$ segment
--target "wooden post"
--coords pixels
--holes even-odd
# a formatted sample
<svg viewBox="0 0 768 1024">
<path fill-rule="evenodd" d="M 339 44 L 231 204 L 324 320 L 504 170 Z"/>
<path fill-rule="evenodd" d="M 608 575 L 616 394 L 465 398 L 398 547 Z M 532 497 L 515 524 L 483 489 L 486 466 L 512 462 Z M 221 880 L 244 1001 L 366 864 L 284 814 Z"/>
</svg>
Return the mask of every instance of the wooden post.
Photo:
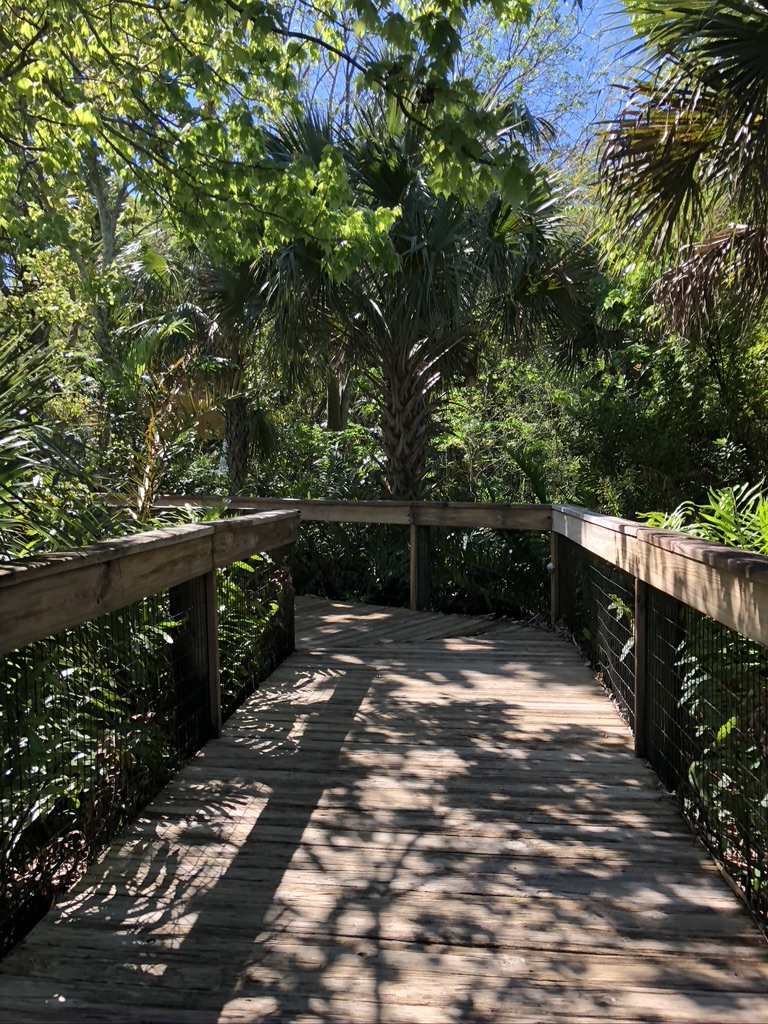
<svg viewBox="0 0 768 1024">
<path fill-rule="evenodd" d="M 634 750 L 637 757 L 647 757 L 647 653 L 648 649 L 647 616 L 648 585 L 640 579 L 635 579 L 634 638 Z"/>
<path fill-rule="evenodd" d="M 284 585 L 279 599 L 283 621 L 286 633 L 286 645 L 284 654 L 285 658 L 296 650 L 295 634 L 295 596 L 293 588 L 293 579 L 292 562 L 296 544 L 292 543 L 284 546 L 271 552 L 271 556 L 281 568 L 284 575 Z"/>
<path fill-rule="evenodd" d="M 676 792 L 681 782 L 688 778 L 689 765 L 684 722 L 688 714 L 681 706 L 682 688 L 681 667 L 679 663 L 681 647 L 686 635 L 685 614 L 683 606 L 673 597 L 660 592 L 649 583 L 646 587 L 647 618 L 649 625 L 646 644 L 645 743 L 644 755 L 667 789 Z"/>
<path fill-rule="evenodd" d="M 547 566 L 550 576 L 550 608 L 551 624 L 554 628 L 561 617 L 560 586 L 561 577 L 560 562 L 563 552 L 563 545 L 559 534 L 551 529 L 550 536 L 550 559 Z"/>
<path fill-rule="evenodd" d="M 180 620 L 180 624 L 173 632 L 172 658 L 175 681 L 175 701 L 180 746 L 187 756 L 201 747 L 210 737 L 221 735 L 221 709 L 219 672 L 216 579 L 214 570 L 170 588 L 169 593 L 171 615 Z"/>
<path fill-rule="evenodd" d="M 216 571 L 214 570 L 204 575 L 205 585 L 205 607 L 206 629 L 207 671 L 209 696 L 211 737 L 216 739 L 221 735 L 222 725 L 222 715 L 219 650 L 218 639 L 218 604 Z"/>
<path fill-rule="evenodd" d="M 431 566 L 429 544 L 430 528 L 411 523 L 410 528 L 410 606 L 411 610 L 427 610 L 430 604 L 431 596 Z"/>
</svg>

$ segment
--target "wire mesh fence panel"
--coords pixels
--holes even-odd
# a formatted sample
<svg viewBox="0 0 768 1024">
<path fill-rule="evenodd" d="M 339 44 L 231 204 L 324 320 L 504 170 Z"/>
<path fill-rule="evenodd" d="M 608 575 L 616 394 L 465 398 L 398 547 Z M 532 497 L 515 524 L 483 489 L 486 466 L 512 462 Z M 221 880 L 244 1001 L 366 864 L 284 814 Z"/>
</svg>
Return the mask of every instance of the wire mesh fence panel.
<svg viewBox="0 0 768 1024">
<path fill-rule="evenodd" d="M 485 614 L 490 613 L 526 617 L 534 614 L 545 615 L 548 609 L 548 580 L 545 568 L 550 544 L 546 535 L 532 531 L 497 530 L 481 528 L 453 528 L 429 527 L 429 608 L 446 613 Z M 316 522 L 303 523 L 302 534 L 292 559 L 297 593 L 313 593 L 333 599 L 406 607 L 410 600 L 410 529 L 405 525 Z"/>
<path fill-rule="evenodd" d="M 603 682 L 615 699 L 623 717 L 634 730 L 634 692 L 635 676 L 634 621 L 635 581 L 632 575 L 612 565 L 564 537 L 560 537 L 559 578 L 560 612 L 563 620 L 600 673 Z"/>
<path fill-rule="evenodd" d="M 432 576 L 432 608 L 443 613 L 508 615 L 518 618 L 529 618 L 534 615 L 547 616 L 549 608 L 549 581 L 546 566 L 549 555 L 549 537 L 533 531 L 453 528 L 433 528 L 430 532 Z"/>
<path fill-rule="evenodd" d="M 407 607 L 409 600 L 409 529 L 403 525 L 323 522 L 303 522 L 300 536 L 291 559 L 296 593 L 314 594 L 336 600 L 351 600 L 387 605 Z"/>
<path fill-rule="evenodd" d="M 290 573 L 285 564 L 277 564 L 265 554 L 234 563 L 217 573 L 217 587 L 222 715 L 225 719 L 255 690 L 294 649 L 293 591 Z"/>
<path fill-rule="evenodd" d="M 184 609 L 172 610 L 168 594 L 149 598 L 6 655 L 0 667 L 2 766 L 0 770 L 1 835 L 0 840 L 0 952 L 18 940 L 49 906 L 55 894 L 73 882 L 98 851 L 132 815 L 164 786 L 203 731 L 202 720 L 210 722 L 207 701 L 201 710 L 199 682 L 190 671 L 190 659 L 181 656 L 177 645 L 186 628 Z"/>
<path fill-rule="evenodd" d="M 768 682 L 768 650 L 661 592 L 650 590 L 648 604 L 647 705 L 647 748 L 649 761 L 667 787 L 675 792 L 682 811 L 702 840 L 739 885 L 763 929 L 768 931 Z"/>
<path fill-rule="evenodd" d="M 168 782 L 176 770 L 210 738 L 212 725 L 208 600 L 205 577 L 197 577 L 170 590 L 8 654 L 0 665 L 0 826 L 0 955 L 18 941 L 49 907 L 56 893 L 70 886 L 98 852 Z M 224 714 L 232 710 L 293 650 L 293 601 L 289 573 L 262 555 L 218 571 L 219 639 Z"/>
</svg>

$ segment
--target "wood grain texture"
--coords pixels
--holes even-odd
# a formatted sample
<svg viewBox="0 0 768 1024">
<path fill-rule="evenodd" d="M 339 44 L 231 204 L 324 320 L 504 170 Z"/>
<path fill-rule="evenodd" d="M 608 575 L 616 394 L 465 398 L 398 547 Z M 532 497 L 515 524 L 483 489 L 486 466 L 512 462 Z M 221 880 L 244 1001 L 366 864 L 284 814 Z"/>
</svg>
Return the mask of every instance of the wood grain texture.
<svg viewBox="0 0 768 1024">
<path fill-rule="evenodd" d="M 412 524 L 410 528 L 409 556 L 410 574 L 410 609 L 416 611 L 429 609 L 431 590 L 430 527 Z"/>
<path fill-rule="evenodd" d="M 297 600 L 297 652 L 280 667 L 28 938 L 0 964 L 0 1021 L 395 1022 L 768 1022 L 768 946 L 646 767 L 632 755 L 631 738 L 574 648 L 553 633 L 499 620 L 419 613 L 303 598 Z"/>
<path fill-rule="evenodd" d="M 422 502 L 382 501 L 338 501 L 326 499 L 264 498 L 247 498 L 216 496 L 186 496 L 170 495 L 159 497 L 154 507 L 158 509 L 177 508 L 187 505 L 245 511 L 285 509 L 298 509 L 304 521 L 312 521 L 454 527 L 471 529 L 484 528 L 548 532 L 551 525 L 551 510 L 548 504 L 515 504 L 429 501 Z"/>
<path fill-rule="evenodd" d="M 258 514 L 231 520 L 166 528 L 92 545 L 76 550 L 0 565 L 0 654 L 75 626 L 205 574 L 248 555 L 293 543 L 298 535 L 298 513 L 289 511 Z"/>
<path fill-rule="evenodd" d="M 571 506 L 552 506 L 552 530 L 648 584 L 763 645 L 768 647 L 768 557 L 727 547 L 678 533 L 645 528 L 636 523 L 588 512 Z"/>
</svg>

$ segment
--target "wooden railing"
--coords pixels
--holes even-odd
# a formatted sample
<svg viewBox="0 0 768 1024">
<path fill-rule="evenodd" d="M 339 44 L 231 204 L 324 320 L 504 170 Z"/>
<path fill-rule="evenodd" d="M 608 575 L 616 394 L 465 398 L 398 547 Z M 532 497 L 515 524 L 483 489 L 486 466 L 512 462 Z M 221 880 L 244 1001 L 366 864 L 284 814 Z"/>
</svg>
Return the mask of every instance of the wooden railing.
<svg viewBox="0 0 768 1024">
<path fill-rule="evenodd" d="M 210 678 L 212 733 L 218 732 L 215 602 L 212 589 L 214 569 L 254 553 L 288 545 L 298 538 L 299 521 L 404 525 L 410 529 L 410 607 L 421 610 L 430 604 L 430 529 L 532 531 L 550 536 L 549 564 L 531 568 L 543 578 L 549 569 L 552 624 L 565 622 L 587 648 L 634 730 L 636 754 L 646 757 L 670 790 L 676 790 L 683 813 L 736 879 L 764 927 L 768 927 L 768 741 L 768 558 L 669 531 L 662 531 L 569 505 L 528 505 L 427 502 L 366 502 L 206 496 L 167 496 L 157 503 L 158 510 L 191 506 L 216 507 L 243 515 L 214 522 L 173 528 L 0 567 L 0 654 L 84 622 L 153 593 L 182 589 L 206 642 L 188 654 Z M 709 646 L 701 657 L 702 636 Z M 586 626 L 591 615 L 598 626 Z"/>
<path fill-rule="evenodd" d="M 211 690 L 211 722 L 213 735 L 218 735 L 221 725 L 215 589 L 215 570 L 257 553 L 266 552 L 295 543 L 299 530 L 299 512 L 287 509 L 198 524 L 175 526 L 90 545 L 79 549 L 0 564 L 0 655 L 86 622 L 154 594 L 184 588 L 185 604 L 191 608 L 194 620 L 205 624 L 204 642 L 195 636 L 195 650 L 205 650 L 205 670 Z"/>
<path fill-rule="evenodd" d="M 303 521 L 408 525 L 410 529 L 411 608 L 420 609 L 428 606 L 429 582 L 428 540 L 430 527 L 531 531 L 551 534 L 551 616 L 554 623 L 560 619 L 561 536 L 634 576 L 642 584 L 653 586 L 755 641 L 768 647 L 768 558 L 669 531 L 648 528 L 636 523 L 571 505 L 372 501 L 346 501 L 281 498 L 230 498 L 218 496 L 162 496 L 155 505 L 159 510 L 186 506 L 221 507 L 233 511 L 298 510 Z"/>
<path fill-rule="evenodd" d="M 550 534 L 550 622 L 564 625 L 584 647 L 634 733 L 635 753 L 647 759 L 666 787 L 675 792 L 679 808 L 741 892 L 763 929 L 768 930 L 768 558 L 675 532 L 656 529 L 570 505 L 476 505 L 460 503 L 344 502 L 265 498 L 226 500 L 231 510 L 295 508 L 305 520 L 347 523 L 401 523 L 410 527 L 410 604 L 415 610 L 430 606 L 429 532 L 431 528 L 536 531 Z M 165 507 L 187 503 L 222 504 L 222 498 L 191 499 L 164 498 Z"/>
<path fill-rule="evenodd" d="M 460 529 L 489 529 L 548 533 L 551 528 L 551 507 L 543 504 L 517 504 L 438 502 L 362 501 L 342 501 L 319 499 L 268 498 L 229 498 L 218 496 L 162 496 L 154 505 L 157 510 L 180 508 L 188 505 L 206 508 L 225 508 L 230 511 L 249 512 L 256 510 L 297 510 L 303 521 L 318 522 L 404 525 L 410 528 L 410 606 L 412 610 L 423 610 L 429 607 L 431 590 L 431 570 L 429 548 L 430 527 Z"/>
<path fill-rule="evenodd" d="M 651 587 L 768 649 L 768 558 L 679 533 L 643 527 L 638 523 L 592 512 L 573 506 L 552 506 L 552 553 L 553 579 L 551 616 L 556 623 L 561 617 L 563 599 L 561 583 L 564 556 L 561 537 L 634 577 L 634 731 L 637 756 L 647 755 L 647 706 L 648 594 Z"/>
<path fill-rule="evenodd" d="M 768 647 L 768 557 L 720 545 L 676 532 L 648 528 L 634 522 L 596 513 L 570 505 L 552 505 L 553 564 L 556 571 L 559 560 L 558 538 L 563 537 L 633 576 L 642 584 L 649 585 L 763 645 Z M 553 609 L 553 618 L 558 619 L 557 603 Z"/>
<path fill-rule="evenodd" d="M 299 535 L 299 512 L 287 510 L 152 531 L 74 550 L 0 564 L 0 907 L 0 955 L 24 935 L 58 890 L 72 883 L 107 841 L 164 786 L 185 760 L 222 729 L 222 695 L 229 711 L 293 650 L 293 591 L 281 566 L 250 557 L 292 545 Z"/>
<path fill-rule="evenodd" d="M 247 514 L 208 523 L 177 526 L 0 566 L 0 654 L 96 617 L 148 595 L 198 580 L 199 600 L 209 608 L 213 570 L 250 554 L 291 544 L 298 538 L 299 518 L 305 521 L 407 525 L 410 529 L 410 603 L 415 610 L 428 607 L 430 587 L 429 532 L 431 527 L 542 532 L 551 535 L 551 618 L 555 624 L 562 616 L 563 538 L 631 575 L 637 581 L 634 618 L 638 689 L 642 691 L 646 590 L 649 586 L 689 606 L 755 642 L 768 647 L 768 561 L 766 557 L 568 505 L 534 505 L 259 498 L 229 498 L 218 496 L 164 496 L 157 501 L 158 510 L 190 505 L 222 508 Z"/>
</svg>

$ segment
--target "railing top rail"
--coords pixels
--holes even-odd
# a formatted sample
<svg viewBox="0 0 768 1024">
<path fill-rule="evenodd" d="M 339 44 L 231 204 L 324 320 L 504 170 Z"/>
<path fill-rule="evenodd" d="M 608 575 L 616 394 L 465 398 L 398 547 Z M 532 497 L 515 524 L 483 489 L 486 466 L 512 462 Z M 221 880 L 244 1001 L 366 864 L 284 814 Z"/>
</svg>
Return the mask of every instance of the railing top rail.
<svg viewBox="0 0 768 1024">
<path fill-rule="evenodd" d="M 300 513 L 292 509 L 197 524 L 176 526 L 98 543 L 79 549 L 0 564 L 0 654 L 77 625 L 248 556 L 293 543 L 298 537 Z"/>
<path fill-rule="evenodd" d="M 466 528 L 483 528 L 525 530 L 548 532 L 551 528 L 551 506 L 547 504 L 482 503 L 437 501 L 401 501 L 387 500 L 365 501 L 321 499 L 273 498 L 247 498 L 210 495 L 190 496 L 167 495 L 159 497 L 153 506 L 158 510 L 191 506 L 247 511 L 258 509 L 300 509 L 303 521 L 314 521 L 435 526 Z"/>
<path fill-rule="evenodd" d="M 768 582 L 768 556 L 724 545 L 677 531 L 660 529 L 570 505 L 553 505 L 553 530 L 567 536 L 567 525 L 584 524 L 588 527 L 593 526 L 622 538 L 628 538 L 709 566 L 723 572 L 760 582 Z M 569 532 L 575 534 L 580 533 L 586 541 L 590 535 L 590 530 L 576 527 Z M 618 561 L 614 563 L 636 574 L 633 568 Z M 627 562 L 631 560 L 628 554 L 621 562 Z M 617 559 L 622 558 L 617 548 Z"/>
<path fill-rule="evenodd" d="M 762 645 L 768 646 L 768 557 L 718 544 L 674 531 L 660 530 L 567 505 L 552 508 L 553 532 L 570 540 L 635 577 Z"/>
<path fill-rule="evenodd" d="M 214 523 L 176 525 L 98 542 L 75 549 L 40 554 L 27 558 L 12 560 L 0 563 L 0 589 L 24 583 L 33 578 L 48 577 L 89 565 L 100 564 L 139 551 L 158 550 L 164 547 L 181 545 L 194 538 L 214 535 Z"/>
<path fill-rule="evenodd" d="M 661 530 L 568 504 L 503 504 L 460 502 L 340 501 L 331 499 L 255 498 L 174 495 L 159 498 L 156 508 L 178 508 L 185 505 L 225 508 L 245 512 L 256 510 L 299 510 L 303 521 L 314 521 L 425 526 L 466 529 L 487 528 L 549 532 L 567 538 L 606 561 L 760 643 L 768 645 L 768 556 L 727 547 L 674 531 Z"/>
</svg>

